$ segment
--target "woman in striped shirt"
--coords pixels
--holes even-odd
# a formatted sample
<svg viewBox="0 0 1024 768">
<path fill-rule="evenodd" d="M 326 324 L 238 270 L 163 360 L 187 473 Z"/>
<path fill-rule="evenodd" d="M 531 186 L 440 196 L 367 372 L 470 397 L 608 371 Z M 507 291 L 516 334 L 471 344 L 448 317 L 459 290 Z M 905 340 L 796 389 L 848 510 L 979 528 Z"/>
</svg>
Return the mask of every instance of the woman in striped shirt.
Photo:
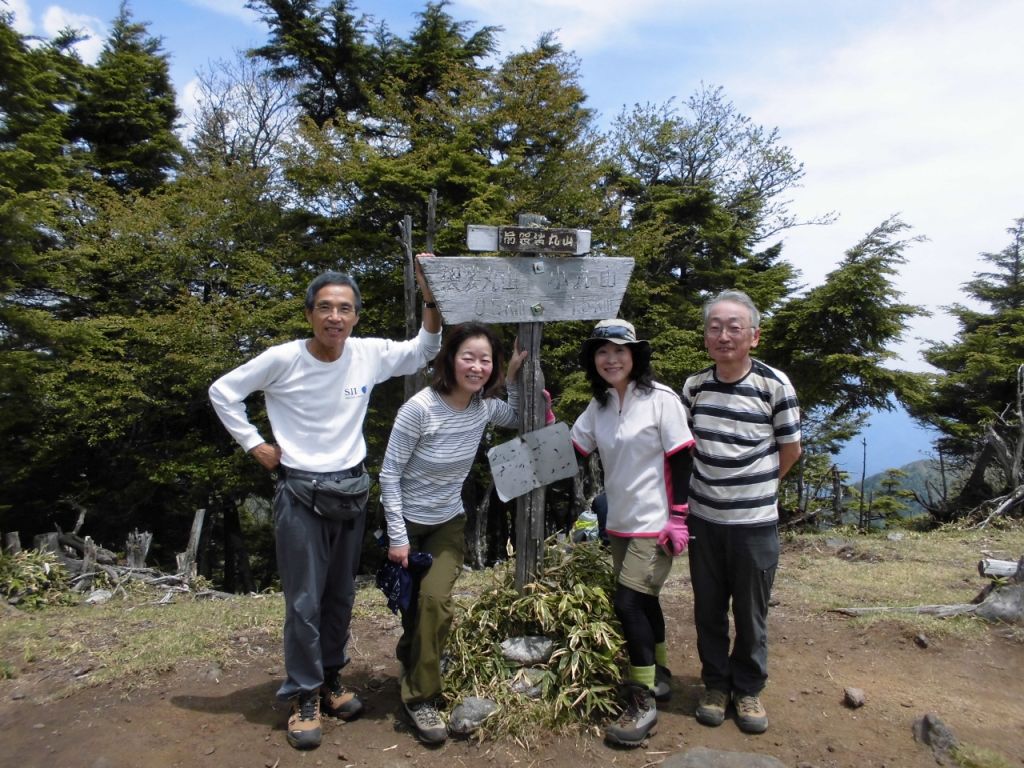
<svg viewBox="0 0 1024 768">
<path fill-rule="evenodd" d="M 466 518 L 461 492 L 488 424 L 516 429 L 519 394 L 515 379 L 527 352 L 516 349 L 509 361 L 506 378 L 501 375 L 504 356 L 500 341 L 488 325 L 468 323 L 452 328 L 435 361 L 434 381 L 399 408 L 385 454 L 380 479 L 389 542 L 388 559 L 407 568 L 410 549 L 429 553 L 434 561 L 420 582 L 416 610 L 403 613 L 403 634 L 395 651 L 402 666 L 401 699 L 421 741 L 436 745 L 445 741 L 448 730 L 435 702 L 442 690 L 440 660 L 453 615 L 452 589 L 464 562 L 464 533 Z M 508 403 L 493 396 L 507 378 Z"/>
</svg>

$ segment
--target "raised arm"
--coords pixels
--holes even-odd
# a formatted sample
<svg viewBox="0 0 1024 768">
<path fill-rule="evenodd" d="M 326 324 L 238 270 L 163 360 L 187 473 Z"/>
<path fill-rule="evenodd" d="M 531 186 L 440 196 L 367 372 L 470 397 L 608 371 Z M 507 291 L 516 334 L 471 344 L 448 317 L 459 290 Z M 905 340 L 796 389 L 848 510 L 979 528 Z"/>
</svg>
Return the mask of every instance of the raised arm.
<svg viewBox="0 0 1024 768">
<path fill-rule="evenodd" d="M 434 298 L 425 278 L 420 260 L 424 258 L 433 258 L 434 254 L 426 253 L 420 253 L 415 256 L 415 275 L 424 303 L 422 322 L 424 328 L 431 333 L 438 333 L 442 326 L 442 319 Z"/>
</svg>

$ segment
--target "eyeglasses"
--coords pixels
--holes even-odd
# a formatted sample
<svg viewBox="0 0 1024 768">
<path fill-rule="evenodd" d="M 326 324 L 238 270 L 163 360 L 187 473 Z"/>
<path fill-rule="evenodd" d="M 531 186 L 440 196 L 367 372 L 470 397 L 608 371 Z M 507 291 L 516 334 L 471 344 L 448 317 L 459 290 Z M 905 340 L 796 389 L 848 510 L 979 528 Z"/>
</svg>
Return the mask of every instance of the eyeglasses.
<svg viewBox="0 0 1024 768">
<path fill-rule="evenodd" d="M 344 304 L 335 305 L 324 302 L 319 302 L 314 307 L 314 311 L 319 315 L 328 317 L 337 312 L 340 316 L 345 317 L 350 316 L 355 314 L 355 308 L 351 305 L 346 303 Z"/>
<path fill-rule="evenodd" d="M 604 326 L 593 329 L 592 338 L 619 339 L 626 339 L 631 341 L 635 340 L 633 332 L 628 328 L 624 326 Z"/>
<path fill-rule="evenodd" d="M 730 337 L 736 338 L 742 335 L 746 331 L 751 328 L 738 325 L 730 325 L 726 326 L 716 325 L 710 325 L 705 328 L 705 335 L 709 337 L 719 337 L 723 331 Z"/>
</svg>

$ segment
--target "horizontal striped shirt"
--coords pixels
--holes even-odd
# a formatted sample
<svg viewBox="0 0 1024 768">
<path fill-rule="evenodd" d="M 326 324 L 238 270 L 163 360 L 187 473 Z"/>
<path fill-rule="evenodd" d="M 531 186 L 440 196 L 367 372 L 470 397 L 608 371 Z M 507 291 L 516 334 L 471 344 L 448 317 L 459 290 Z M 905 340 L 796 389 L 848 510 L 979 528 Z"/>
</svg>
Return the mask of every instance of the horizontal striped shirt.
<svg viewBox="0 0 1024 768">
<path fill-rule="evenodd" d="M 801 434 L 799 407 L 795 390 L 785 374 L 754 359 L 751 369 L 740 381 L 727 383 L 719 381 L 712 366 L 688 378 L 683 386 L 682 399 L 696 443 L 689 501 L 690 514 L 715 523 L 732 524 L 765 524 L 778 520 L 779 444 L 799 441 Z"/>
<path fill-rule="evenodd" d="M 409 543 L 404 520 L 431 525 L 445 522 L 463 513 L 462 486 L 471 469 L 488 424 L 515 429 L 518 425 L 518 386 L 508 383 L 508 402 L 494 398 L 474 397 L 464 411 L 454 409 L 431 387 L 423 389 L 401 406 L 396 417 L 386 450 L 379 479 L 390 546 L 401 546 Z"/>
</svg>

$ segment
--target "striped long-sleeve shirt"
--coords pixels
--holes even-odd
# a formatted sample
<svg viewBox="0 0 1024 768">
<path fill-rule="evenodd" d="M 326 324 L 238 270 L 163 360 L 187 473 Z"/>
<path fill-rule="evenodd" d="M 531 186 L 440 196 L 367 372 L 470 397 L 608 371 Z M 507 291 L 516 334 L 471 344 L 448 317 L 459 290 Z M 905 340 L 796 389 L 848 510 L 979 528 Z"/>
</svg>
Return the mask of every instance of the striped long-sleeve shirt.
<svg viewBox="0 0 1024 768">
<path fill-rule="evenodd" d="M 784 373 L 754 359 L 751 370 L 739 381 L 727 383 L 717 381 L 714 365 L 689 377 L 683 387 L 682 400 L 696 443 L 689 501 L 690 514 L 715 523 L 732 524 L 765 524 L 778 520 L 777 504 L 779 480 L 779 444 L 800 441 L 800 414 L 795 390 Z"/>
<path fill-rule="evenodd" d="M 448 405 L 436 391 L 429 387 L 417 393 L 399 409 L 388 443 L 380 474 L 381 496 L 390 544 L 395 547 L 409 544 L 404 520 L 431 525 L 443 523 L 464 512 L 461 493 L 463 483 L 472 467 L 487 424 L 513 428 L 518 425 L 518 386 L 508 383 L 508 402 L 499 399 L 474 397 L 466 409 L 460 412 Z"/>
</svg>

